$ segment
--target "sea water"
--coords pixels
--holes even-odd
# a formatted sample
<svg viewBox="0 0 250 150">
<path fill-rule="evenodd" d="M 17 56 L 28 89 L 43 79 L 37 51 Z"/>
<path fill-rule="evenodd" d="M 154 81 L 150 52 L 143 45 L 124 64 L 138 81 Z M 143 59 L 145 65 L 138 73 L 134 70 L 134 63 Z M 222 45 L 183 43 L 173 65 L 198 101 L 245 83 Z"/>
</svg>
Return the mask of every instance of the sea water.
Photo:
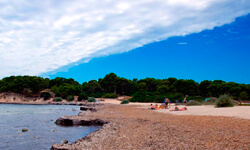
<svg viewBox="0 0 250 150">
<path fill-rule="evenodd" d="M 66 139 L 71 143 L 95 131 L 101 127 L 95 126 L 87 126 L 71 127 L 67 127 L 57 126 L 55 123 L 56 119 L 64 115 L 77 115 L 79 112 L 79 106 L 65 105 L 26 105 L 4 104 L 0 104 L 0 150 L 32 150 L 36 149 L 39 150 L 46 149 L 50 149 L 53 143 L 61 143 L 62 140 Z M 29 130 L 26 132 L 22 132 L 23 127 Z"/>
</svg>

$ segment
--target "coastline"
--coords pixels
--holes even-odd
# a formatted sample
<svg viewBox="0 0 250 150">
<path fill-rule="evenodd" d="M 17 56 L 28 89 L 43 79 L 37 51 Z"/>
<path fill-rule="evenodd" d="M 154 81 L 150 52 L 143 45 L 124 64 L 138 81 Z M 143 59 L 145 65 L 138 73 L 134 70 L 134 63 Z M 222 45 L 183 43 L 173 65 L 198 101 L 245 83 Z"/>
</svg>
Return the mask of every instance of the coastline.
<svg viewBox="0 0 250 150">
<path fill-rule="evenodd" d="M 106 122 L 100 129 L 82 138 L 71 144 L 53 144 L 51 148 L 52 150 L 63 149 L 249 149 L 250 143 L 249 144 L 250 138 L 249 136 L 250 132 L 250 120 L 230 117 L 206 116 L 199 116 L 189 115 L 185 116 L 160 113 L 159 112 L 146 109 L 139 108 L 135 105 L 122 105 L 106 104 L 100 107 L 97 112 L 92 112 L 88 111 L 82 112 L 77 116 L 63 116 L 67 119 L 74 120 L 77 122 L 81 121 L 94 120 L 98 119 Z"/>
<path fill-rule="evenodd" d="M 61 116 L 58 120 L 67 120 L 73 123 L 67 125 L 69 126 L 101 125 L 102 127 L 96 131 L 78 140 L 71 144 L 53 144 L 51 148 L 56 150 L 59 149 L 250 149 L 250 139 L 248 135 L 250 134 L 250 119 L 245 118 L 236 118 L 235 116 L 227 117 L 216 114 L 216 116 L 209 115 L 200 111 L 197 115 L 193 108 L 198 108 L 202 106 L 189 106 L 187 112 L 172 112 L 168 110 L 148 110 L 150 103 L 130 103 L 126 105 L 120 105 L 121 100 L 117 99 L 103 99 L 101 106 L 95 106 L 96 112 L 88 111 L 83 111 L 78 114 L 78 116 Z M 76 102 L 56 102 L 39 100 L 41 101 L 11 102 L 6 102 L 0 101 L 0 104 L 35 105 L 80 105 L 84 103 Z M 66 125 L 57 121 L 56 124 L 64 126 Z M 250 107 L 244 106 L 237 106 L 241 108 L 246 107 L 248 111 Z M 211 106 L 203 106 L 211 111 Z M 224 110 L 220 108 L 215 108 L 218 110 Z M 231 108 L 229 108 L 229 113 Z"/>
</svg>

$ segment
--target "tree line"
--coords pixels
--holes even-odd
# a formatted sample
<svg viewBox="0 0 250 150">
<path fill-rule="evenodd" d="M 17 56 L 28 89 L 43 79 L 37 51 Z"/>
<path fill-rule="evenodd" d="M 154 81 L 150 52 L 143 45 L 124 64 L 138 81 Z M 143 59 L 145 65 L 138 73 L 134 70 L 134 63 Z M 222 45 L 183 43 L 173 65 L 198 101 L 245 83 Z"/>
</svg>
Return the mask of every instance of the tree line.
<svg viewBox="0 0 250 150">
<path fill-rule="evenodd" d="M 10 91 L 27 95 L 33 95 L 37 94 L 44 89 L 50 89 L 54 92 L 56 97 L 60 97 L 65 98 L 68 96 L 72 96 L 74 95 L 86 97 L 101 97 L 108 93 L 108 94 L 113 93 L 119 95 L 126 95 L 133 96 L 132 101 L 160 102 L 166 97 L 172 100 L 181 100 L 188 95 L 188 99 L 194 99 L 201 100 L 207 97 L 217 97 L 223 94 L 229 94 L 236 100 L 242 99 L 245 100 L 250 98 L 250 84 L 240 84 L 233 82 L 227 82 L 220 80 L 208 81 L 210 80 L 205 80 L 199 83 L 192 80 L 177 79 L 172 77 L 165 79 L 161 79 L 147 78 L 138 80 L 137 78 L 132 80 L 117 76 L 115 73 L 108 73 L 104 78 L 100 78 L 97 80 L 93 80 L 86 82 L 80 83 L 71 78 L 68 79 L 60 77 L 53 79 L 44 78 L 35 76 L 12 76 L 4 78 L 0 81 L 0 92 L 6 92 Z"/>
</svg>

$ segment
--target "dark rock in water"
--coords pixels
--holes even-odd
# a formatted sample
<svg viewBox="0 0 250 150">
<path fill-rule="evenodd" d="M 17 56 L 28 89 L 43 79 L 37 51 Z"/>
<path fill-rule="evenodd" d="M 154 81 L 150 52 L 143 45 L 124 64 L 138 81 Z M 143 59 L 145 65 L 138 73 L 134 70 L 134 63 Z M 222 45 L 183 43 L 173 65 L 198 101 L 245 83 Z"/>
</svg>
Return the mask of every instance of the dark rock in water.
<svg viewBox="0 0 250 150">
<path fill-rule="evenodd" d="M 60 118 L 56 120 L 56 124 L 58 125 L 65 126 L 78 126 L 82 125 L 89 126 L 94 125 L 101 126 L 107 123 L 107 122 L 104 121 L 99 119 L 91 120 L 86 120 L 76 119 L 72 119 L 65 117 L 60 117 Z"/>
<path fill-rule="evenodd" d="M 62 143 L 63 144 L 67 144 L 68 142 L 68 140 L 62 140 L 61 144 Z"/>
<path fill-rule="evenodd" d="M 98 111 L 96 109 L 91 107 L 82 106 L 81 105 L 80 110 L 86 111 L 89 110 L 94 112 Z"/>
<path fill-rule="evenodd" d="M 67 126 L 72 126 L 73 125 L 73 121 L 69 119 L 65 119 L 61 117 L 58 119 L 57 119 L 55 123 L 58 125 Z"/>
<path fill-rule="evenodd" d="M 27 132 L 29 130 L 25 128 L 24 129 L 23 127 L 22 132 Z"/>
</svg>

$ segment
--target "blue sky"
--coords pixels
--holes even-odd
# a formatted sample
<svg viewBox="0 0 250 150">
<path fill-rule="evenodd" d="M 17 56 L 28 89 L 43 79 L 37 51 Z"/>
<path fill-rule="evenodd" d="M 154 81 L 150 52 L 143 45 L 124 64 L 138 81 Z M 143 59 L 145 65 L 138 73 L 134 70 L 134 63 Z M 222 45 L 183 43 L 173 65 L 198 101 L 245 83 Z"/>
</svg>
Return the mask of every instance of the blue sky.
<svg viewBox="0 0 250 150">
<path fill-rule="evenodd" d="M 125 53 L 113 55 L 105 57 L 95 58 L 87 63 L 83 63 L 69 68 L 61 68 L 62 71 L 57 72 L 52 75 L 48 75 L 52 78 L 59 76 L 69 78 L 73 78 L 80 82 L 88 81 L 94 79 L 103 78 L 107 73 L 114 72 L 119 76 L 131 79 L 135 78 L 142 79 L 147 77 L 151 77 L 160 79 L 172 77 L 175 77 L 179 79 L 192 79 L 198 82 L 205 80 L 223 80 L 229 82 L 231 81 L 239 83 L 250 83 L 250 27 L 250 15 L 237 18 L 233 23 L 224 25 L 224 26 L 214 28 L 213 30 L 206 30 L 199 33 L 191 34 L 186 36 L 172 37 L 164 41 L 152 43 Z"/>
<path fill-rule="evenodd" d="M 136 78 L 140 79 L 148 77 L 161 78 L 173 77 L 187 79 L 193 79 L 198 82 L 206 79 L 210 80 L 219 79 L 241 83 L 249 83 L 249 53 L 248 49 L 249 33 L 249 23 L 250 3 L 246 0 L 225 0 L 221 1 L 213 0 L 140 0 L 135 1 L 127 0 L 85 0 L 83 4 L 82 0 L 69 1 L 65 0 L 46 0 L 42 1 L 24 0 L 13 1 L 9 0 L 0 0 L 0 78 L 12 75 L 35 75 L 53 78 L 58 76 L 75 78 L 79 82 L 102 78 L 108 73 L 113 72 L 120 76 L 131 79 Z"/>
</svg>

